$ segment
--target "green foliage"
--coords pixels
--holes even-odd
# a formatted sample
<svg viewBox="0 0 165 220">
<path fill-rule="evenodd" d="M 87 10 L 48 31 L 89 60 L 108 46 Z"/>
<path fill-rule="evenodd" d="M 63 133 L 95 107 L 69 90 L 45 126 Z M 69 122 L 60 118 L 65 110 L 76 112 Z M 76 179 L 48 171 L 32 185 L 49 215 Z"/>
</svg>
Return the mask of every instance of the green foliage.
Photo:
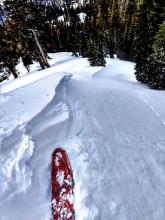
<svg viewBox="0 0 165 220">
<path fill-rule="evenodd" d="M 6 68 L 6 70 L 8 73 L 9 74 L 13 74 L 14 78 L 17 78 L 18 76 L 17 72 L 15 68 L 15 67 L 18 63 L 19 57 L 17 52 L 16 49 L 15 45 L 17 44 L 17 39 L 13 39 L 13 36 L 11 31 L 9 33 L 6 29 L 11 30 L 11 21 L 9 19 L 8 23 L 5 24 L 5 26 L 1 26 L 0 29 L 0 71 L 4 71 Z"/>
<path fill-rule="evenodd" d="M 153 56 L 154 60 L 160 63 L 164 63 L 165 61 L 165 23 L 164 23 L 160 25 L 159 28 L 159 29 L 155 37 L 155 41 L 153 45 L 153 52 L 154 50 Z"/>
<path fill-rule="evenodd" d="M 152 62 L 150 62 L 150 69 L 151 75 L 149 81 L 149 85 L 151 88 L 158 89 L 165 89 L 165 24 L 161 24 L 159 27 L 159 29 L 155 37 L 155 41 L 153 45 L 153 51 L 154 51 L 152 55 Z"/>
<path fill-rule="evenodd" d="M 154 61 L 153 60 L 153 54 L 154 50 L 153 46 L 155 39 L 154 37 L 159 27 L 159 22 L 162 22 L 161 12 L 162 12 L 161 2 L 157 1 L 157 4 L 148 0 L 145 0 L 143 4 L 141 6 L 139 10 L 137 29 L 136 33 L 135 46 L 134 51 L 135 49 L 136 70 L 135 74 L 136 74 L 137 81 L 138 80 L 151 86 L 151 81 L 153 82 L 155 78 L 156 80 L 155 74 L 152 68 L 155 67 L 156 62 Z M 161 73 L 162 68 L 158 67 L 160 68 L 155 68 L 155 70 Z"/>
<path fill-rule="evenodd" d="M 88 59 L 91 66 L 105 66 L 106 64 L 104 53 L 102 46 L 100 42 L 97 45 L 96 42 L 94 42 L 90 41 L 88 47 L 89 48 Z"/>
<path fill-rule="evenodd" d="M 160 64 L 159 62 L 152 61 L 150 64 L 150 72 L 151 74 L 150 79 L 148 84 L 150 88 L 154 89 L 165 90 L 165 63 Z"/>
<path fill-rule="evenodd" d="M 104 66 L 106 65 L 105 56 L 106 56 L 105 51 L 106 51 L 105 34 L 106 23 L 105 18 L 105 11 L 104 4 L 99 0 L 95 2 L 97 3 L 96 4 L 94 8 L 94 13 L 91 22 L 91 26 L 89 31 L 88 44 L 87 43 L 88 49 L 88 58 L 90 65 L 95 66 Z"/>
</svg>

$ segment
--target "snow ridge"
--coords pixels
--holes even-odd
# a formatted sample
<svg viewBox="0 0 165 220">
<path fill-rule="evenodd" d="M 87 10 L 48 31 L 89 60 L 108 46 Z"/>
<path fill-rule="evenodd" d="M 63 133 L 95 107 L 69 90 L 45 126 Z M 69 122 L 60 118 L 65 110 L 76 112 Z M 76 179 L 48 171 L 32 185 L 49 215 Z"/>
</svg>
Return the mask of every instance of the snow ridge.
<svg viewBox="0 0 165 220">
<path fill-rule="evenodd" d="M 70 79 L 72 75 L 65 75 L 61 80 L 55 90 L 55 94 L 52 100 L 48 103 L 46 107 L 32 119 L 30 121 L 28 124 L 28 126 L 33 128 L 33 135 L 34 133 L 37 134 L 44 133 L 45 130 L 51 127 L 53 127 L 53 125 L 59 124 L 69 118 L 69 112 L 68 107 L 66 101 L 66 85 L 67 83 Z"/>
<path fill-rule="evenodd" d="M 66 104 L 66 85 L 71 76 L 72 75 L 66 75 L 61 80 L 56 88 L 54 97 L 43 110 L 28 122 L 16 127 L 12 132 L 1 137 L 0 158 L 0 189 L 1 187 L 0 196 L 0 210 L 3 210 L 4 214 L 0 214 L 5 218 L 11 219 L 12 214 L 18 219 L 30 220 L 36 220 L 36 216 L 43 216 L 43 219 L 49 219 L 50 215 L 51 190 L 50 185 L 50 157 L 56 145 L 56 135 L 51 133 L 55 131 L 53 128 L 59 125 L 69 118 L 68 108 Z M 5 210 L 9 207 L 12 207 L 14 201 L 18 201 L 22 200 L 22 205 L 14 203 L 15 209 L 14 213 L 9 213 Z M 31 210 L 28 215 L 24 217 L 24 211 L 27 209 Z M 40 206 L 37 211 L 34 204 L 38 204 L 40 200 Z M 53 138 L 47 136 L 48 132 Z M 45 175 L 45 181 L 43 181 L 43 175 Z M 28 191 L 28 199 L 26 195 Z M 4 213 L 8 213 L 7 217 Z M 41 164 L 39 169 L 38 165 Z M 57 134 L 57 137 L 61 136 Z M 63 137 L 62 133 L 61 137 Z"/>
<path fill-rule="evenodd" d="M 70 159 L 71 167 L 74 167 L 73 173 L 74 177 L 75 185 L 75 206 L 76 218 L 80 220 L 85 220 L 94 219 L 94 216 L 96 216 L 97 210 L 95 206 L 91 204 L 89 209 L 87 202 L 89 195 L 88 190 L 84 188 L 84 182 L 89 182 L 90 180 L 88 174 L 88 163 L 85 144 L 81 139 L 80 135 L 84 128 L 83 119 L 81 115 L 80 110 L 81 106 L 74 104 L 73 107 L 69 100 L 68 93 L 68 85 L 71 80 L 71 75 L 65 75 L 58 85 L 55 92 L 55 95 L 51 101 L 46 107 L 27 124 L 27 127 L 34 141 L 35 145 L 35 149 L 33 157 L 31 161 L 31 165 L 33 168 L 35 177 L 39 182 L 38 189 L 40 193 L 40 200 L 45 201 L 46 206 L 45 207 L 45 211 L 43 211 L 43 216 L 48 219 L 51 215 L 50 210 L 51 193 L 50 188 L 50 171 L 51 173 L 50 164 L 50 157 L 55 147 L 59 145 L 66 149 Z M 79 118 L 79 123 L 75 126 L 73 119 L 75 117 L 75 113 Z M 37 169 L 37 164 L 40 164 L 40 170 Z M 43 175 L 47 178 L 43 181 Z M 45 213 L 50 213 L 47 217 Z"/>
</svg>

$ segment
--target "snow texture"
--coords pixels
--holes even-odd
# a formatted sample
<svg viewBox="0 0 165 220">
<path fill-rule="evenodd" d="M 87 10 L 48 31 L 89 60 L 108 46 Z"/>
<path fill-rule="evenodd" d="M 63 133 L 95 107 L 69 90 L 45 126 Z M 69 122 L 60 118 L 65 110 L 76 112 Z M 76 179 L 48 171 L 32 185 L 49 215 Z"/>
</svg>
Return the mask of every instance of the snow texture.
<svg viewBox="0 0 165 220">
<path fill-rule="evenodd" d="M 46 70 L 40 71 L 37 64 L 31 65 L 31 72 L 17 79 L 1 84 L 0 89 L 0 205 L 0 220 L 49 220 L 51 216 L 51 155 L 55 147 L 60 145 L 66 150 L 69 156 L 73 172 L 75 185 L 74 190 L 74 203 L 76 220 L 164 220 L 165 212 L 165 106 L 164 91 L 157 91 L 151 90 L 137 82 L 134 77 L 134 63 L 114 59 L 107 59 L 107 67 L 90 67 L 86 59 L 72 57 L 70 53 L 59 53 L 51 55 L 53 59 L 50 62 L 52 67 Z"/>
</svg>

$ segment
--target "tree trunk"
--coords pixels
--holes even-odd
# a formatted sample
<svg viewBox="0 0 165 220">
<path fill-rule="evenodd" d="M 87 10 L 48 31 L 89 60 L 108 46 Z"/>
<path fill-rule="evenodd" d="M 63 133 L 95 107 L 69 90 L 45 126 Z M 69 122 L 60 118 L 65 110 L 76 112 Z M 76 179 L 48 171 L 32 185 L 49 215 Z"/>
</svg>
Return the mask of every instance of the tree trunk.
<svg viewBox="0 0 165 220">
<path fill-rule="evenodd" d="M 114 58 L 114 52 L 112 46 L 111 48 L 110 46 L 109 51 L 110 58 Z"/>
<path fill-rule="evenodd" d="M 47 67 L 47 68 L 50 67 L 50 66 L 46 58 L 43 50 L 40 44 L 36 34 L 34 30 L 32 28 L 31 30 L 34 36 L 35 41 L 39 50 L 41 58 L 43 62 L 43 65 Z"/>
<path fill-rule="evenodd" d="M 69 1 L 67 0 L 66 2 L 66 6 L 67 16 L 67 20 L 70 24 L 71 20 L 70 13 L 69 12 L 69 8 L 68 10 L 69 6 Z"/>
<path fill-rule="evenodd" d="M 17 74 L 15 69 L 11 67 L 8 66 L 9 71 L 13 76 L 15 79 L 18 78 L 18 74 Z"/>
<path fill-rule="evenodd" d="M 38 60 L 40 65 L 42 69 L 45 69 L 45 66 L 43 64 L 42 58 L 38 58 L 40 59 Z"/>
</svg>

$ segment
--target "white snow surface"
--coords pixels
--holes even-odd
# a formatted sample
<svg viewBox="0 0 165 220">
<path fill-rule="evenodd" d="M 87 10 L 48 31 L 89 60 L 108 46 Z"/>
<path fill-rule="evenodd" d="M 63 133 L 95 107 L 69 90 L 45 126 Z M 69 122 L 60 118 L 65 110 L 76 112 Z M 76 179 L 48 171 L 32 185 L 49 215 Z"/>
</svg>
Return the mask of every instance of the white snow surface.
<svg viewBox="0 0 165 220">
<path fill-rule="evenodd" d="M 86 59 L 72 57 L 70 53 L 49 54 L 53 58 L 50 60 L 51 68 L 42 71 L 37 64 L 32 64 L 30 74 L 25 74 L 25 70 L 22 70 L 22 76 L 15 80 L 11 80 L 0 85 L 0 208 L 0 220 L 51 220 L 51 155 L 56 146 L 61 146 L 66 150 L 70 159 L 75 184 L 74 193 L 75 220 L 165 220 L 165 91 L 150 90 L 136 81 L 134 75 L 134 63 L 114 59 L 107 59 L 107 67 L 90 67 Z M 20 64 L 18 68 L 22 69 Z"/>
</svg>

